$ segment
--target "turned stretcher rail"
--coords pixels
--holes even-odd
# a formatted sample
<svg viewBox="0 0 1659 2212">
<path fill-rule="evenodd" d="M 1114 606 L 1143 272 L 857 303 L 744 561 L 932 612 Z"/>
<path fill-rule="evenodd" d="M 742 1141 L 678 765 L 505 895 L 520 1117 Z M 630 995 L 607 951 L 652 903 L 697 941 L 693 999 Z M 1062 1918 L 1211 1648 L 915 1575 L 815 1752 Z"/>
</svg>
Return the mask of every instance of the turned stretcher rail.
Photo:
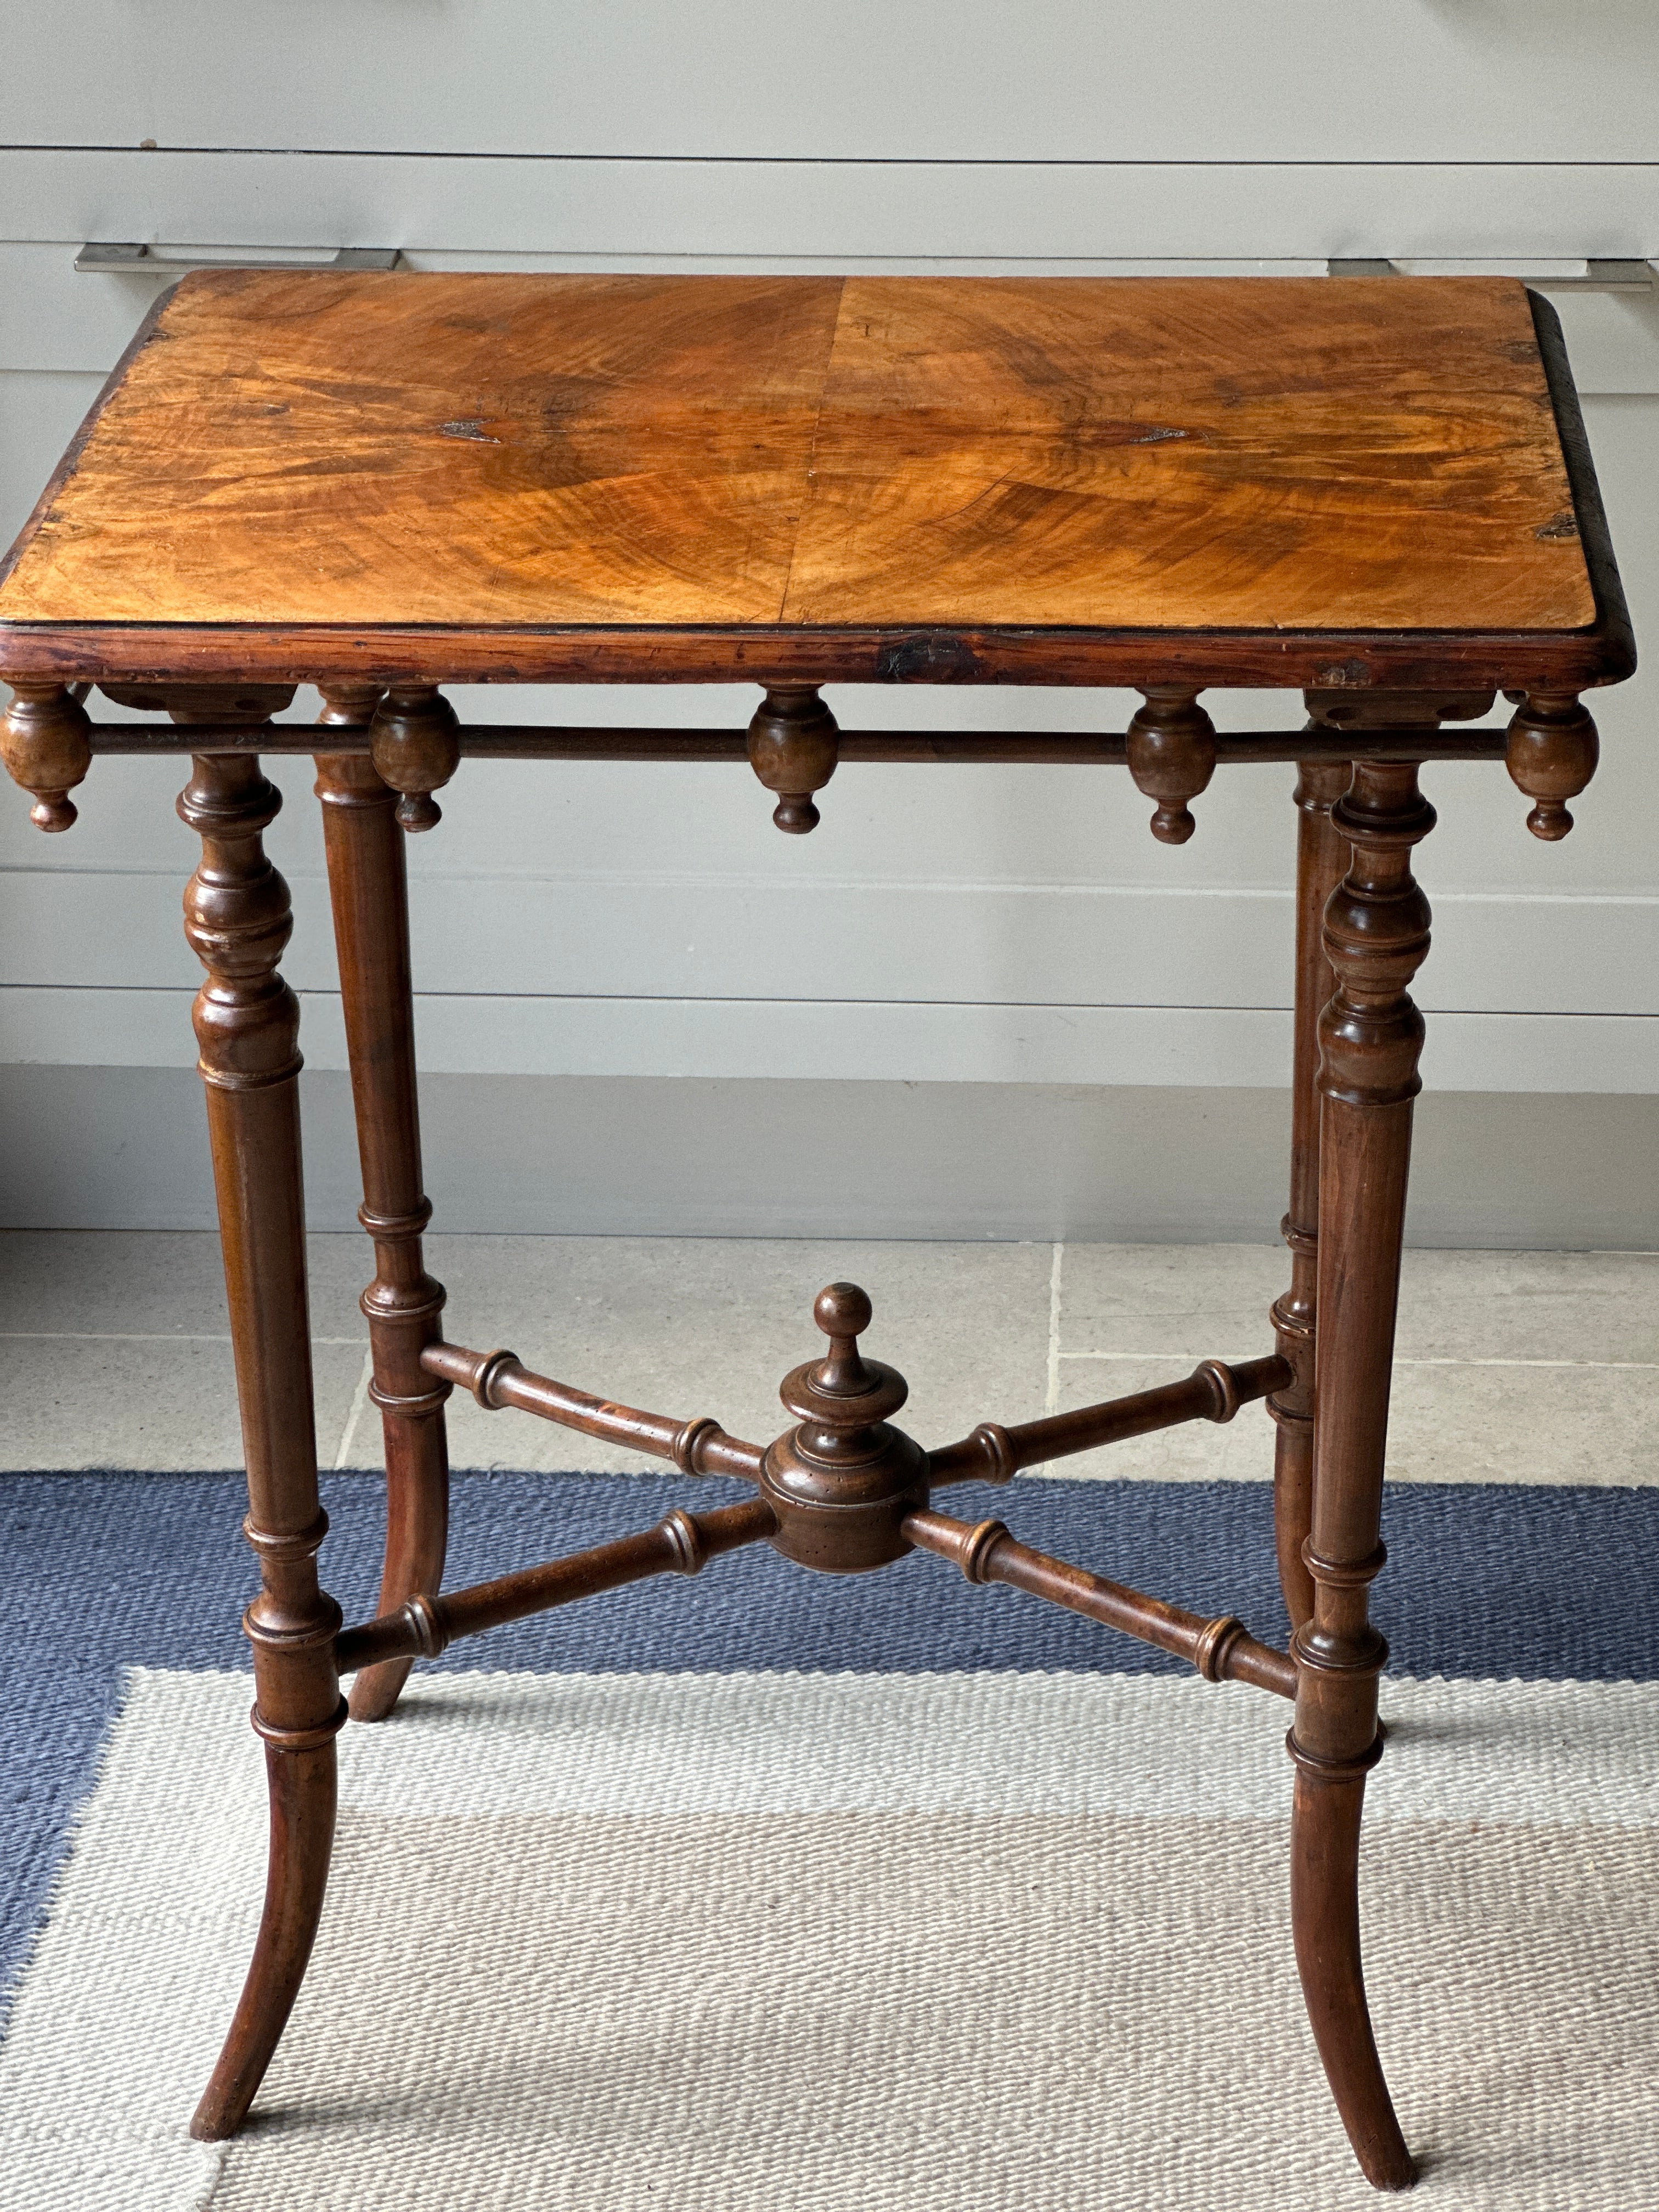
<svg viewBox="0 0 1659 2212">
<path fill-rule="evenodd" d="M 510 1352 L 478 1352 L 441 1341 L 423 1348 L 420 1361 L 425 1370 L 465 1388 L 488 1410 L 514 1407 L 606 1441 L 673 1462 L 684 1474 L 759 1477 L 763 1449 L 729 1437 L 708 1416 L 684 1421 L 611 1402 L 529 1370 Z"/>
<path fill-rule="evenodd" d="M 1226 1422 L 1243 1406 L 1287 1387 L 1292 1378 L 1289 1364 L 1277 1354 L 1236 1364 L 1206 1360 L 1182 1381 L 1009 1428 L 986 1422 L 962 1439 L 928 1455 L 928 1480 L 933 1487 L 964 1480 L 1006 1481 L 1019 1470 L 1195 1419 Z M 441 1341 L 422 1350 L 423 1370 L 465 1389 L 487 1409 L 515 1408 L 614 1443 L 671 1461 L 686 1474 L 759 1478 L 765 1449 L 730 1437 L 708 1416 L 684 1421 L 610 1401 L 527 1370 L 510 1352 L 480 1352 Z"/>
<path fill-rule="evenodd" d="M 748 762 L 747 732 L 714 729 L 462 724 L 456 732 L 466 757 L 514 760 L 586 760 L 629 762 Z M 983 764 L 1124 764 L 1127 756 L 1124 732 L 1058 732 L 861 731 L 842 729 L 836 742 L 842 763 Z M 1369 729 L 1216 733 L 1217 763 L 1345 762 L 1407 750 L 1422 760 L 1502 760 L 1507 744 L 1504 730 L 1413 729 L 1395 734 Z M 94 721 L 86 732 L 94 755 L 185 754 L 203 751 L 255 752 L 275 756 L 368 751 L 368 727 L 236 722 L 183 725 Z"/>
<path fill-rule="evenodd" d="M 1233 1615 L 1208 1620 L 1025 1546 L 1013 1538 L 1000 1522 L 970 1522 L 930 1510 L 919 1510 L 905 1516 L 901 1531 L 913 1545 L 957 1564 L 971 1583 L 1004 1583 L 1158 1647 L 1185 1661 L 1209 1680 L 1238 1680 L 1294 1701 L 1297 1692 L 1297 1667 L 1289 1656 L 1260 1642 Z"/>
<path fill-rule="evenodd" d="M 1287 1388 L 1294 1377 L 1288 1362 L 1275 1354 L 1233 1365 L 1213 1360 L 1202 1362 L 1190 1376 L 1176 1382 L 1008 1428 L 983 1423 L 963 1440 L 929 1454 L 929 1483 L 934 1486 L 963 1480 L 1006 1481 L 1022 1469 L 1192 1420 L 1229 1421 L 1241 1406 Z"/>
<path fill-rule="evenodd" d="M 339 1633 L 333 1644 L 337 1669 L 343 1675 L 387 1659 L 436 1656 L 458 1639 L 665 1572 L 696 1573 L 710 1559 L 770 1536 L 777 1523 L 765 1500 L 756 1498 L 699 1515 L 677 1509 L 650 1529 L 585 1552 L 442 1595 L 417 1595 L 395 1612 Z"/>
</svg>

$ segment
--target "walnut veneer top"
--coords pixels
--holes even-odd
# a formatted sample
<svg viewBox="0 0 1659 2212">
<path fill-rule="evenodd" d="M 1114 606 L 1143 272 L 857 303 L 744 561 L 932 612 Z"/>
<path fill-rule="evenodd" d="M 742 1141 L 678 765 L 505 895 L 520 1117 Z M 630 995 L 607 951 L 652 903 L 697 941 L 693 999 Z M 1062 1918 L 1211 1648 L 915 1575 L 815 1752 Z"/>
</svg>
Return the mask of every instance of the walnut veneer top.
<svg viewBox="0 0 1659 2212">
<path fill-rule="evenodd" d="M 1158 681 L 1197 671 L 1211 682 L 1607 681 L 1628 665 L 1584 510 L 1595 501 L 1553 319 L 1512 280 L 800 278 L 218 272 L 187 277 L 143 328 L 27 527 L 0 585 L 0 672 L 143 676 L 356 674 L 520 678 L 722 675 Z"/>
</svg>

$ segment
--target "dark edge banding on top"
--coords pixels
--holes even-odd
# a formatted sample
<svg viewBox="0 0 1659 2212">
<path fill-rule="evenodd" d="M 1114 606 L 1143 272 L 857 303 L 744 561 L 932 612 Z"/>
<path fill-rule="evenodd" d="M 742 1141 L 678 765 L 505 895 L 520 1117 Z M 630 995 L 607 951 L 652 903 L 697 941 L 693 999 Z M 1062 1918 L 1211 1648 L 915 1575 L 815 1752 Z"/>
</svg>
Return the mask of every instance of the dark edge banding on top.
<svg viewBox="0 0 1659 2212">
<path fill-rule="evenodd" d="M 1628 678 L 1637 665 L 1635 641 L 1560 321 L 1552 304 L 1540 294 L 1528 289 L 1528 296 L 1574 504 L 1579 538 L 1596 607 L 1595 629 L 1609 647 L 1607 670 L 1600 681 L 1614 682 Z"/>
<path fill-rule="evenodd" d="M 681 627 L 630 624 L 478 628 L 428 625 L 0 623 L 0 678 L 65 682 L 195 683 L 648 684 L 1138 685 L 1172 683 L 1219 689 L 1580 691 L 1620 679 L 1631 665 L 1628 643 L 1596 625 L 1556 631 L 1368 631 L 1328 632 L 979 628 L 805 629 L 769 624 Z"/>
<path fill-rule="evenodd" d="M 137 356 L 152 339 L 160 319 L 179 288 L 177 283 L 166 288 L 151 304 L 70 442 L 14 543 L 0 561 L 0 586 L 9 579 L 69 481 L 76 472 L 82 453 L 104 411 L 125 380 Z"/>
</svg>

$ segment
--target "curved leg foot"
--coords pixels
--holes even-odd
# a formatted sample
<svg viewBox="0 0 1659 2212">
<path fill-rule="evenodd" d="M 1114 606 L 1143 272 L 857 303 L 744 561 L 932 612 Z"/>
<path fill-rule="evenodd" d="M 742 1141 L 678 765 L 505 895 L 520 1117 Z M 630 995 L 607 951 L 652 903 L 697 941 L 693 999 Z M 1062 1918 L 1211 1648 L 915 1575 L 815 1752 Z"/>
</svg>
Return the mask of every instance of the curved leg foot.
<svg viewBox="0 0 1659 2212">
<path fill-rule="evenodd" d="M 390 1716 L 413 1667 L 413 1659 L 382 1662 L 364 1671 L 354 1684 L 349 1698 L 349 1710 L 353 1721 L 375 1723 Z"/>
<path fill-rule="evenodd" d="M 270 1847 L 264 1905 L 254 1952 L 226 2042 L 191 2124 L 191 2135 L 198 2141 L 223 2141 L 240 2130 L 289 2016 L 310 1956 L 323 1905 L 335 1823 L 337 1786 L 336 1747 L 331 1738 L 325 1745 L 295 1753 L 266 1746 L 270 1814 Z"/>
<path fill-rule="evenodd" d="M 1328 1778 L 1297 1765 L 1292 1825 L 1291 1911 L 1297 1966 L 1308 2014 L 1323 2066 L 1349 2141 L 1368 2180 L 1379 2189 L 1398 2191 L 1412 2188 L 1419 2176 L 1398 2124 L 1378 2057 L 1365 1996 L 1361 1956 L 1357 1876 L 1364 1778 Z"/>
</svg>

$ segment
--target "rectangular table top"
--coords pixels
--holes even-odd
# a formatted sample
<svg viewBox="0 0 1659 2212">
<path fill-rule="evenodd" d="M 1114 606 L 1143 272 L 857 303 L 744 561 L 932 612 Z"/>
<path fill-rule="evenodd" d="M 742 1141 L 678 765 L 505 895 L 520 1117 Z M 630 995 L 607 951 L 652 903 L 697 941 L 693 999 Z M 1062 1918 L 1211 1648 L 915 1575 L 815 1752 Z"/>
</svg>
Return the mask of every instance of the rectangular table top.
<svg viewBox="0 0 1659 2212">
<path fill-rule="evenodd" d="M 1617 678 L 1631 663 L 1617 585 L 1553 314 L 1504 279 L 1030 279 L 370 274 L 225 271 L 186 277 L 143 325 L 0 574 L 0 673 L 125 678 L 777 678 L 1576 685 Z"/>
</svg>

